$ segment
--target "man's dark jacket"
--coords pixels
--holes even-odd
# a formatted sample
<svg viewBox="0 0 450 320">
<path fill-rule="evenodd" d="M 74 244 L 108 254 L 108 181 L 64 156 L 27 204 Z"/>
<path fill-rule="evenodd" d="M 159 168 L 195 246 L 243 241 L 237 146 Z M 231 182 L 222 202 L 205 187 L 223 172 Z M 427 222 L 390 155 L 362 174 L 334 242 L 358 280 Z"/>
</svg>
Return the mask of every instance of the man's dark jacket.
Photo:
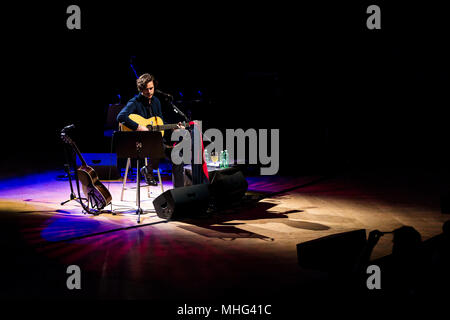
<svg viewBox="0 0 450 320">
<path fill-rule="evenodd" d="M 162 120 L 161 102 L 156 96 L 152 96 L 150 104 L 149 99 L 142 95 L 143 94 L 139 94 L 134 97 L 128 101 L 127 105 L 121 110 L 117 117 L 117 121 L 124 124 L 124 125 L 133 130 L 137 130 L 138 124 L 130 119 L 129 118 L 129 114 L 137 114 L 147 119 L 154 116 L 159 116 Z"/>
</svg>

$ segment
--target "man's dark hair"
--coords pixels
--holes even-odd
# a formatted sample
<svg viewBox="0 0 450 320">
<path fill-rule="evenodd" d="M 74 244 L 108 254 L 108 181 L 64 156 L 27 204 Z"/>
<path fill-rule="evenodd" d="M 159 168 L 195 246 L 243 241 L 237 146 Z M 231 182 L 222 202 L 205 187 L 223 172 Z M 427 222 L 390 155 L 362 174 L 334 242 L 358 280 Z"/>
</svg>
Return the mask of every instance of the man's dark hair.
<svg viewBox="0 0 450 320">
<path fill-rule="evenodd" d="M 136 81 L 138 91 L 141 92 L 146 89 L 147 84 L 152 81 L 153 81 L 156 88 L 157 82 L 154 77 L 154 76 L 148 73 L 144 73 L 146 74 L 142 74 Z"/>
</svg>

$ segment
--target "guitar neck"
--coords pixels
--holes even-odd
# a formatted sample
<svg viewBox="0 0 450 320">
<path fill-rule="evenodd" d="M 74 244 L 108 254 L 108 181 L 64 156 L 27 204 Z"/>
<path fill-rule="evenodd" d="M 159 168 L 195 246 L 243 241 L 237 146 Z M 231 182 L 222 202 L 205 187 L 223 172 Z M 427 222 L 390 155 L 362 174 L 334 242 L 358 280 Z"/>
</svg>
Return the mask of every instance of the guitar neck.
<svg viewBox="0 0 450 320">
<path fill-rule="evenodd" d="M 165 124 L 163 125 L 155 125 L 157 126 L 150 125 L 146 127 L 152 131 L 158 131 L 165 130 L 174 129 L 178 127 L 178 124 Z"/>
<path fill-rule="evenodd" d="M 80 151 L 74 142 L 71 144 L 73 148 L 78 156 L 83 166 L 87 166 L 87 164 L 82 156 L 81 152 Z"/>
</svg>

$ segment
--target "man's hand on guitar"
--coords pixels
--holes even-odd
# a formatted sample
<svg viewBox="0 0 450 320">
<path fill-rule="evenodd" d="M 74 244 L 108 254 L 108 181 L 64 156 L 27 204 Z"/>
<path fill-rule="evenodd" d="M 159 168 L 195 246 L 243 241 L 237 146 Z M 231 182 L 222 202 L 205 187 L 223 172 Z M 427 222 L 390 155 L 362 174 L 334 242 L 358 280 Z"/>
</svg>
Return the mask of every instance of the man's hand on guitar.
<svg viewBox="0 0 450 320">
<path fill-rule="evenodd" d="M 183 125 L 180 121 L 177 125 L 179 129 L 185 129 L 185 125 L 184 127 Z"/>
<path fill-rule="evenodd" d="M 146 126 L 140 125 L 139 124 L 136 130 L 137 131 L 149 131 L 149 130 Z"/>
</svg>

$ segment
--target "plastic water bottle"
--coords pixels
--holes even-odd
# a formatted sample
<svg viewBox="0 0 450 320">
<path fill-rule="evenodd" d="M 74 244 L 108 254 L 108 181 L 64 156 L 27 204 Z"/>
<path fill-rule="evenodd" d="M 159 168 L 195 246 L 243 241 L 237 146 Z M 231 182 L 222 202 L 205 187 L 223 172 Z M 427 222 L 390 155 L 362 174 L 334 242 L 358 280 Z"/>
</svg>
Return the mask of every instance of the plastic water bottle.
<svg viewBox="0 0 450 320">
<path fill-rule="evenodd" d="M 219 168 L 224 168 L 224 153 L 225 155 L 224 151 L 221 151 L 219 155 Z"/>
<path fill-rule="evenodd" d="M 205 161 L 207 164 L 211 162 L 211 159 L 207 149 L 205 149 L 204 152 Z"/>
<path fill-rule="evenodd" d="M 229 166 L 229 155 L 227 150 L 225 150 L 224 153 L 224 168 L 228 168 Z"/>
</svg>

